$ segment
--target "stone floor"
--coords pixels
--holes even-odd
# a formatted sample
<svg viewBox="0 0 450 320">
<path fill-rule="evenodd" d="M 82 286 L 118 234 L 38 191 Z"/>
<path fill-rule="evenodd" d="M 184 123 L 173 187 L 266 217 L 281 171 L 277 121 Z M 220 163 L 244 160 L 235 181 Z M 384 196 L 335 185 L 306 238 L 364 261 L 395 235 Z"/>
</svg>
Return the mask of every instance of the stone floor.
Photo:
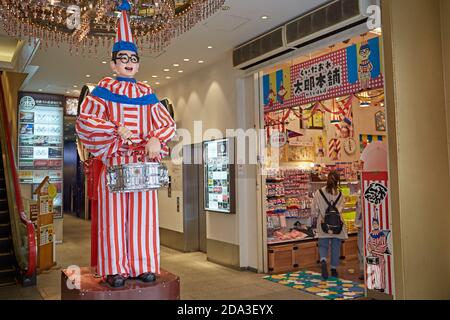
<svg viewBox="0 0 450 320">
<path fill-rule="evenodd" d="M 322 298 L 262 279 L 264 275 L 251 272 L 242 272 L 227 268 L 207 261 L 204 253 L 182 253 L 162 246 L 161 251 L 161 266 L 166 270 L 179 276 L 181 280 L 181 300 L 244 300 L 248 299 L 255 300 L 314 300 Z M 0 299 L 35 299 L 60 300 L 60 279 L 61 269 L 70 265 L 89 266 L 90 262 L 90 222 L 78 219 L 70 215 L 65 215 L 64 224 L 64 243 L 56 246 L 57 267 L 38 275 L 37 286 L 32 288 L 10 287 L 0 288 Z M 350 268 L 349 262 L 345 262 L 341 270 Z"/>
</svg>

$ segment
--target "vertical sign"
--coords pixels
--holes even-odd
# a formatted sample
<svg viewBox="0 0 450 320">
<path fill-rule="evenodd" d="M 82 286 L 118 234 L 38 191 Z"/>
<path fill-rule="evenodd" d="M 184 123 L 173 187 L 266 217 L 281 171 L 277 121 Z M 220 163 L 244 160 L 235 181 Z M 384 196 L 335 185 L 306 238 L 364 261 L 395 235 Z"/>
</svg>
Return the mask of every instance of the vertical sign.
<svg viewBox="0 0 450 320">
<path fill-rule="evenodd" d="M 19 179 L 21 184 L 31 184 L 33 193 L 45 177 L 49 176 L 51 183 L 55 184 L 57 191 L 54 201 L 54 218 L 62 218 L 62 203 L 63 133 L 64 97 L 56 95 L 20 92 L 19 96 L 18 121 L 18 147 Z"/>
<path fill-rule="evenodd" d="M 364 249 L 366 261 L 365 262 L 365 273 L 367 288 L 371 290 L 376 290 L 389 295 L 393 295 L 393 272 L 392 249 L 392 243 L 391 220 L 389 214 L 388 177 L 388 172 L 364 172 L 362 173 L 364 228 Z"/>
</svg>

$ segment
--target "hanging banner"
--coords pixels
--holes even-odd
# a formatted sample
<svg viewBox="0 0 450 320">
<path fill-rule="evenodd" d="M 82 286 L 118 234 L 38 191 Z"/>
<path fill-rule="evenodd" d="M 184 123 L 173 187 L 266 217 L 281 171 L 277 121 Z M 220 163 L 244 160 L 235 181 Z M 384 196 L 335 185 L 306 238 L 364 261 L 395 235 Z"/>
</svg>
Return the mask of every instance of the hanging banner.
<svg viewBox="0 0 450 320">
<path fill-rule="evenodd" d="M 277 105 L 283 105 L 287 101 L 291 100 L 291 80 L 290 67 L 286 67 L 285 69 L 279 70 L 270 74 L 263 76 L 263 87 L 264 105 L 270 107 Z"/>
<path fill-rule="evenodd" d="M 376 290 L 391 295 L 393 294 L 393 280 L 392 239 L 391 224 L 389 215 L 388 188 L 388 172 L 362 172 L 362 194 L 364 230 L 365 273 L 367 288 L 371 290 Z"/>
<path fill-rule="evenodd" d="M 264 108 L 266 113 L 273 111 L 330 99 L 337 97 L 349 95 L 368 89 L 382 88 L 384 84 L 383 76 L 381 72 L 382 68 L 381 53 L 381 43 L 380 38 L 374 38 L 365 42 L 345 48 L 291 67 L 290 72 L 290 87 L 287 86 L 287 70 L 282 70 L 263 76 Z"/>
</svg>

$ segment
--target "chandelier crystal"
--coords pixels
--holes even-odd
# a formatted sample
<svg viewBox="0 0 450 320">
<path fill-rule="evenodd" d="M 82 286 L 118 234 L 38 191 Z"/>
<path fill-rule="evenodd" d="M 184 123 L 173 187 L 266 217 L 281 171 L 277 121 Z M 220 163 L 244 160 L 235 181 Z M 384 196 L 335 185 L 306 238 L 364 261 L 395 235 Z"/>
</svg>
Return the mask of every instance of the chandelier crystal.
<svg viewBox="0 0 450 320">
<path fill-rule="evenodd" d="M 114 42 L 115 32 L 118 16 L 117 7 L 120 1 L 106 0 L 0 0 L 0 19 L 3 28 L 9 36 L 17 38 L 27 38 L 31 41 L 40 41 L 44 48 L 68 44 L 71 53 L 96 54 L 99 47 L 111 48 Z M 129 0 L 132 6 L 130 14 L 130 23 L 136 44 L 141 50 L 156 53 L 160 52 L 170 44 L 171 40 L 188 31 L 198 23 L 218 11 L 224 4 L 226 0 Z"/>
</svg>

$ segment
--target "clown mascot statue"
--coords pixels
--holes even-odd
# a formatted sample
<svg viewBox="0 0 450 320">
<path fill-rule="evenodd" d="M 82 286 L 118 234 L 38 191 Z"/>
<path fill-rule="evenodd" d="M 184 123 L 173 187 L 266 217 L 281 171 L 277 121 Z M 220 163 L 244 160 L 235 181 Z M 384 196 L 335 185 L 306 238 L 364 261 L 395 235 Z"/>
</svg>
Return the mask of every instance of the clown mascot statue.
<svg viewBox="0 0 450 320">
<path fill-rule="evenodd" d="M 127 12 L 130 8 L 130 4 L 124 0 L 119 7 L 121 13 L 117 29 L 116 40 L 112 50 L 111 68 L 117 74 L 117 78 L 104 78 L 83 102 L 76 126 L 77 133 L 80 141 L 89 152 L 104 163 L 99 179 L 97 190 L 98 194 L 98 250 L 96 271 L 111 287 L 123 287 L 127 278 L 136 278 L 144 282 L 152 282 L 160 272 L 160 257 L 157 194 L 155 190 L 120 193 L 110 192 L 107 183 L 107 169 L 114 166 L 142 163 L 146 158 L 150 162 L 160 162 L 163 156 L 170 154 L 166 143 L 176 135 L 174 120 L 155 96 L 151 87 L 143 83 L 138 82 L 133 78 L 139 69 L 139 60 L 138 49 L 134 43 Z"/>
</svg>

